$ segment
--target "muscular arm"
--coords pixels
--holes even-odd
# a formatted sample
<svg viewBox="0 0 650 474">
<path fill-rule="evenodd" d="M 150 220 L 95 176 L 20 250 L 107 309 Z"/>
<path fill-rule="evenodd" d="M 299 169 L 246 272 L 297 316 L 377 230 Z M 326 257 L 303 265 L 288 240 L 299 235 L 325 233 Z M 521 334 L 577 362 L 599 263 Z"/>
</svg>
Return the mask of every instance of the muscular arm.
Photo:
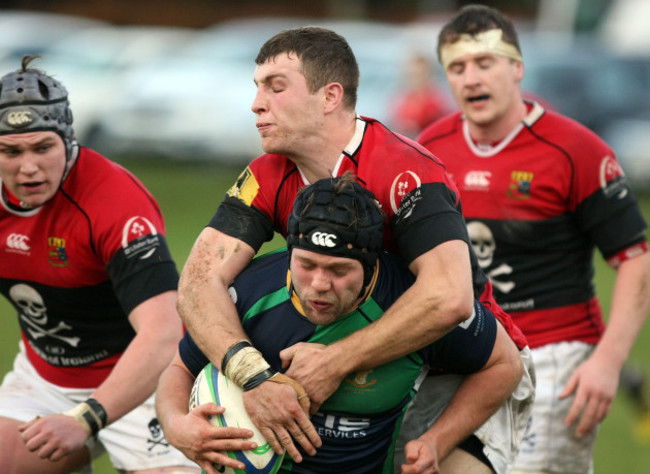
<svg viewBox="0 0 650 474">
<path fill-rule="evenodd" d="M 156 395 L 156 411 L 167 441 L 177 448 L 209 474 L 216 474 L 212 462 L 242 470 L 245 468 L 244 464 L 218 451 L 256 449 L 256 443 L 245 441 L 241 438 L 250 438 L 254 435 L 250 430 L 228 427 L 217 427 L 210 424 L 209 417 L 224 412 L 223 408 L 211 403 L 204 404 L 188 411 L 189 400 L 194 378 L 185 365 L 177 352 L 171 363 L 161 375 Z"/>
<path fill-rule="evenodd" d="M 177 344 L 182 334 L 182 324 L 175 309 L 176 291 L 169 291 L 148 299 L 136 307 L 128 317 L 137 334 L 124 352 L 106 380 L 96 389 L 92 396 L 101 403 L 107 412 L 109 424 L 120 418 L 139 405 L 153 393 L 160 375 L 171 359 Z M 83 446 L 88 436 L 84 429 L 71 417 L 63 415 L 52 415 L 43 418 L 34 423 L 22 426 L 23 439 L 29 449 L 40 446 L 39 456 L 49 458 L 54 461 Z M 50 439 L 43 444 L 45 437 Z"/>
<path fill-rule="evenodd" d="M 201 350 L 215 366 L 221 368 L 222 359 L 228 348 L 236 342 L 247 338 L 234 305 L 227 292 L 228 286 L 253 258 L 255 253 L 249 245 L 212 228 L 206 228 L 199 236 L 188 259 L 180 278 L 178 309 L 192 337 Z M 297 463 L 302 459 L 290 436 L 297 438 L 306 453 L 314 454 L 316 447 L 320 445 L 320 439 L 309 419 L 300 407 L 295 390 L 286 384 L 279 388 L 272 382 L 264 382 L 254 390 L 247 392 L 245 398 L 246 408 L 255 424 L 265 436 L 276 452 L 282 453 L 284 448 Z M 278 392 L 283 394 L 279 399 Z"/>
<path fill-rule="evenodd" d="M 206 356 L 219 368 L 226 350 L 234 343 L 246 338 L 234 305 L 227 292 L 228 286 L 253 258 L 255 254 L 253 248 L 240 240 L 229 236 L 213 228 L 207 227 L 202 231 L 194 245 L 182 272 L 179 284 L 178 310 L 193 339 Z"/>
<path fill-rule="evenodd" d="M 147 399 L 154 391 L 160 375 L 172 358 L 176 346 L 182 335 L 182 324 L 175 309 L 176 291 L 169 291 L 149 299 L 137 306 L 129 315 L 129 319 L 136 332 L 136 336 L 131 342 L 107 379 L 98 388 L 93 395 L 106 409 L 109 423 L 120 418 Z"/>
<path fill-rule="evenodd" d="M 488 362 L 481 370 L 466 377 L 461 384 L 445 410 L 431 428 L 417 439 L 410 442 L 405 446 L 407 465 L 403 466 L 402 473 L 418 473 L 439 463 L 462 441 L 477 430 L 508 398 L 516 388 L 524 373 L 524 366 L 519 351 L 501 325 L 497 323 L 497 334 L 494 348 Z"/>
<path fill-rule="evenodd" d="M 343 378 L 350 372 L 372 368 L 417 350 L 438 339 L 471 315 L 473 307 L 473 296 L 470 261 L 467 244 L 459 239 L 441 244 L 414 260 L 409 268 L 416 276 L 416 281 L 385 313 L 379 320 L 342 340 L 325 347 L 317 347 L 300 344 L 282 352 L 283 360 L 292 362 L 287 374 L 301 383 L 309 393 L 312 403 L 312 412 L 335 391 Z"/>
<path fill-rule="evenodd" d="M 613 293 L 609 319 L 606 331 L 590 358 L 575 371 L 567 383 L 560 397 L 565 397 L 575 393 L 575 399 L 565 421 L 567 425 L 573 424 L 576 420 L 580 420 L 576 428 L 576 434 L 580 436 L 592 430 L 596 424 L 603 420 L 609 411 L 616 393 L 621 369 L 646 319 L 650 304 L 650 253 L 645 253 L 631 259 L 623 261 L 617 270 L 617 275 Z"/>
</svg>

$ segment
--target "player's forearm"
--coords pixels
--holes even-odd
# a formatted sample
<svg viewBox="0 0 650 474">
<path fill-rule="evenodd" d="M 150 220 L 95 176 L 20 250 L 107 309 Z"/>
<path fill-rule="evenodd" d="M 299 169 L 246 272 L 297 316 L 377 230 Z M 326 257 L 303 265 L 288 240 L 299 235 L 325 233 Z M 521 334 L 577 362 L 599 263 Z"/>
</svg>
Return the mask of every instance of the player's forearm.
<svg viewBox="0 0 650 474">
<path fill-rule="evenodd" d="M 154 298 L 166 299 L 162 306 L 155 305 L 147 307 L 152 301 L 145 302 L 133 311 L 139 315 L 130 317 L 136 331 L 136 335 L 124 352 L 106 380 L 97 389 L 93 395 L 104 407 L 108 415 L 108 423 L 118 419 L 139 405 L 154 392 L 160 375 L 172 359 L 182 334 L 182 324 L 176 312 L 172 310 L 175 299 L 175 291 Z"/>
<path fill-rule="evenodd" d="M 473 433 L 497 411 L 511 392 L 497 391 L 490 391 L 495 383 L 489 384 L 478 381 L 469 381 L 466 387 L 460 386 L 457 393 L 441 416 L 420 438 L 434 443 L 440 459 L 444 459 L 457 445 Z"/>
<path fill-rule="evenodd" d="M 650 253 L 646 253 L 632 259 L 624 261 L 619 268 L 612 296 L 612 300 L 607 328 L 595 351 L 595 355 L 601 355 L 607 360 L 621 368 L 627 358 L 634 343 L 646 320 L 650 304 Z"/>
<path fill-rule="evenodd" d="M 448 455 L 457 444 L 473 433 L 489 419 L 509 398 L 521 380 L 525 371 L 524 366 L 520 353 L 502 327 L 498 325 L 497 339 L 489 361 L 483 369 L 466 377 L 452 398 L 447 408 L 434 424 L 420 437 L 435 442 L 441 460 Z"/>
<path fill-rule="evenodd" d="M 197 240 L 181 274 L 177 307 L 180 315 L 188 330 L 199 347 L 209 360 L 219 367 L 226 351 L 233 343 L 246 338 L 234 305 L 227 292 L 228 286 L 254 256 L 254 250 L 244 243 L 210 228 L 206 228 Z M 216 333 L 220 337 L 214 337 Z"/>
<path fill-rule="evenodd" d="M 471 315 L 473 299 L 471 295 L 454 297 L 451 293 L 447 296 L 433 290 L 425 278 L 417 282 L 393 304 L 380 319 L 368 326 L 333 344 L 329 345 L 327 349 L 347 373 L 357 370 L 369 369 L 406 355 L 424 347 L 443 336 L 457 325 Z"/>
<path fill-rule="evenodd" d="M 189 372 L 173 363 L 162 372 L 156 391 L 156 410 L 161 426 L 167 437 L 169 432 L 173 431 L 173 420 L 176 416 L 188 414 L 188 407 L 189 399 L 193 382 L 193 378 Z"/>
<path fill-rule="evenodd" d="M 201 288 L 190 283 L 185 291 L 185 295 L 179 301 L 178 309 L 189 332 L 198 346 L 213 364 L 220 368 L 222 359 L 228 348 L 238 341 L 247 338 L 233 303 L 224 287 L 215 285 L 207 289 L 207 285 Z"/>
</svg>

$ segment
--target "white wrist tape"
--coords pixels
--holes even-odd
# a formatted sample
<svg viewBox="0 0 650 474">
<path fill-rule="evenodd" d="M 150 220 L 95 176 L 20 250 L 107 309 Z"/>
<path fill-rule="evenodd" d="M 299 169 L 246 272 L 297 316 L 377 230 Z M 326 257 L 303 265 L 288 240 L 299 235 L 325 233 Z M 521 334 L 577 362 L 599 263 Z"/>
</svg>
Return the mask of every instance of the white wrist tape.
<svg viewBox="0 0 650 474">
<path fill-rule="evenodd" d="M 88 402 L 79 403 L 78 405 L 62 414 L 73 418 L 82 426 L 89 436 L 93 436 L 106 425 L 106 416 L 102 406 L 92 399 L 89 400 L 97 405 L 102 413 L 97 413 Z"/>
<path fill-rule="evenodd" d="M 224 374 L 238 386 L 243 387 L 250 379 L 266 370 L 270 369 L 270 365 L 266 361 L 261 353 L 253 347 L 249 346 L 241 349 L 232 356 L 224 369 Z"/>
</svg>

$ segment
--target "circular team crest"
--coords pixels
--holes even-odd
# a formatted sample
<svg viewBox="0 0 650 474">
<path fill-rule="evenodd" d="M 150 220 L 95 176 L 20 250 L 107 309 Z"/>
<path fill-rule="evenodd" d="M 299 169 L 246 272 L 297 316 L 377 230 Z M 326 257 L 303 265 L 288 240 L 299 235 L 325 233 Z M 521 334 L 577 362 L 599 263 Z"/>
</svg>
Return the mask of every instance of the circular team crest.
<svg viewBox="0 0 650 474">
<path fill-rule="evenodd" d="M 602 159 L 600 170 L 600 182 L 602 188 L 606 188 L 609 183 L 619 177 L 624 176 L 624 173 L 618 162 L 611 156 L 609 155 Z"/>
<path fill-rule="evenodd" d="M 141 216 L 134 216 L 127 221 L 123 228 L 122 235 L 122 246 L 128 259 L 138 254 L 140 259 L 145 259 L 152 255 L 159 245 L 159 240 L 155 226 L 146 218 Z"/>
<path fill-rule="evenodd" d="M 397 213 L 400 204 L 404 196 L 421 185 L 421 181 L 418 175 L 411 171 L 405 171 L 396 176 L 391 186 L 390 197 L 390 202 L 393 212 Z"/>
<path fill-rule="evenodd" d="M 601 187 L 606 196 L 610 196 L 621 191 L 622 195 L 618 197 L 622 198 L 627 192 L 624 186 L 625 182 L 625 176 L 623 170 L 617 160 L 609 155 L 603 158 L 600 165 L 600 170 L 599 178 Z"/>
</svg>

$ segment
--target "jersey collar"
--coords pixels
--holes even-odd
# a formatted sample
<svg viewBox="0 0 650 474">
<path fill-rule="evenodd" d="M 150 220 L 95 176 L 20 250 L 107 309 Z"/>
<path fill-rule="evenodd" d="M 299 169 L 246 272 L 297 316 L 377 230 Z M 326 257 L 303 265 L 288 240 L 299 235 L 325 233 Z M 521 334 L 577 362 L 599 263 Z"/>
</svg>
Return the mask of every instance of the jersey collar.
<svg viewBox="0 0 650 474">
<path fill-rule="evenodd" d="M 486 158 L 494 156 L 501 152 L 507 145 L 511 143 L 524 127 L 531 127 L 545 113 L 545 109 L 537 102 L 524 100 L 528 109 L 528 113 L 520 123 L 502 140 L 493 146 L 489 147 L 481 147 L 476 144 L 470 135 L 468 122 L 463 117 L 462 129 L 463 135 L 466 142 L 471 151 L 477 156 Z"/>
</svg>

